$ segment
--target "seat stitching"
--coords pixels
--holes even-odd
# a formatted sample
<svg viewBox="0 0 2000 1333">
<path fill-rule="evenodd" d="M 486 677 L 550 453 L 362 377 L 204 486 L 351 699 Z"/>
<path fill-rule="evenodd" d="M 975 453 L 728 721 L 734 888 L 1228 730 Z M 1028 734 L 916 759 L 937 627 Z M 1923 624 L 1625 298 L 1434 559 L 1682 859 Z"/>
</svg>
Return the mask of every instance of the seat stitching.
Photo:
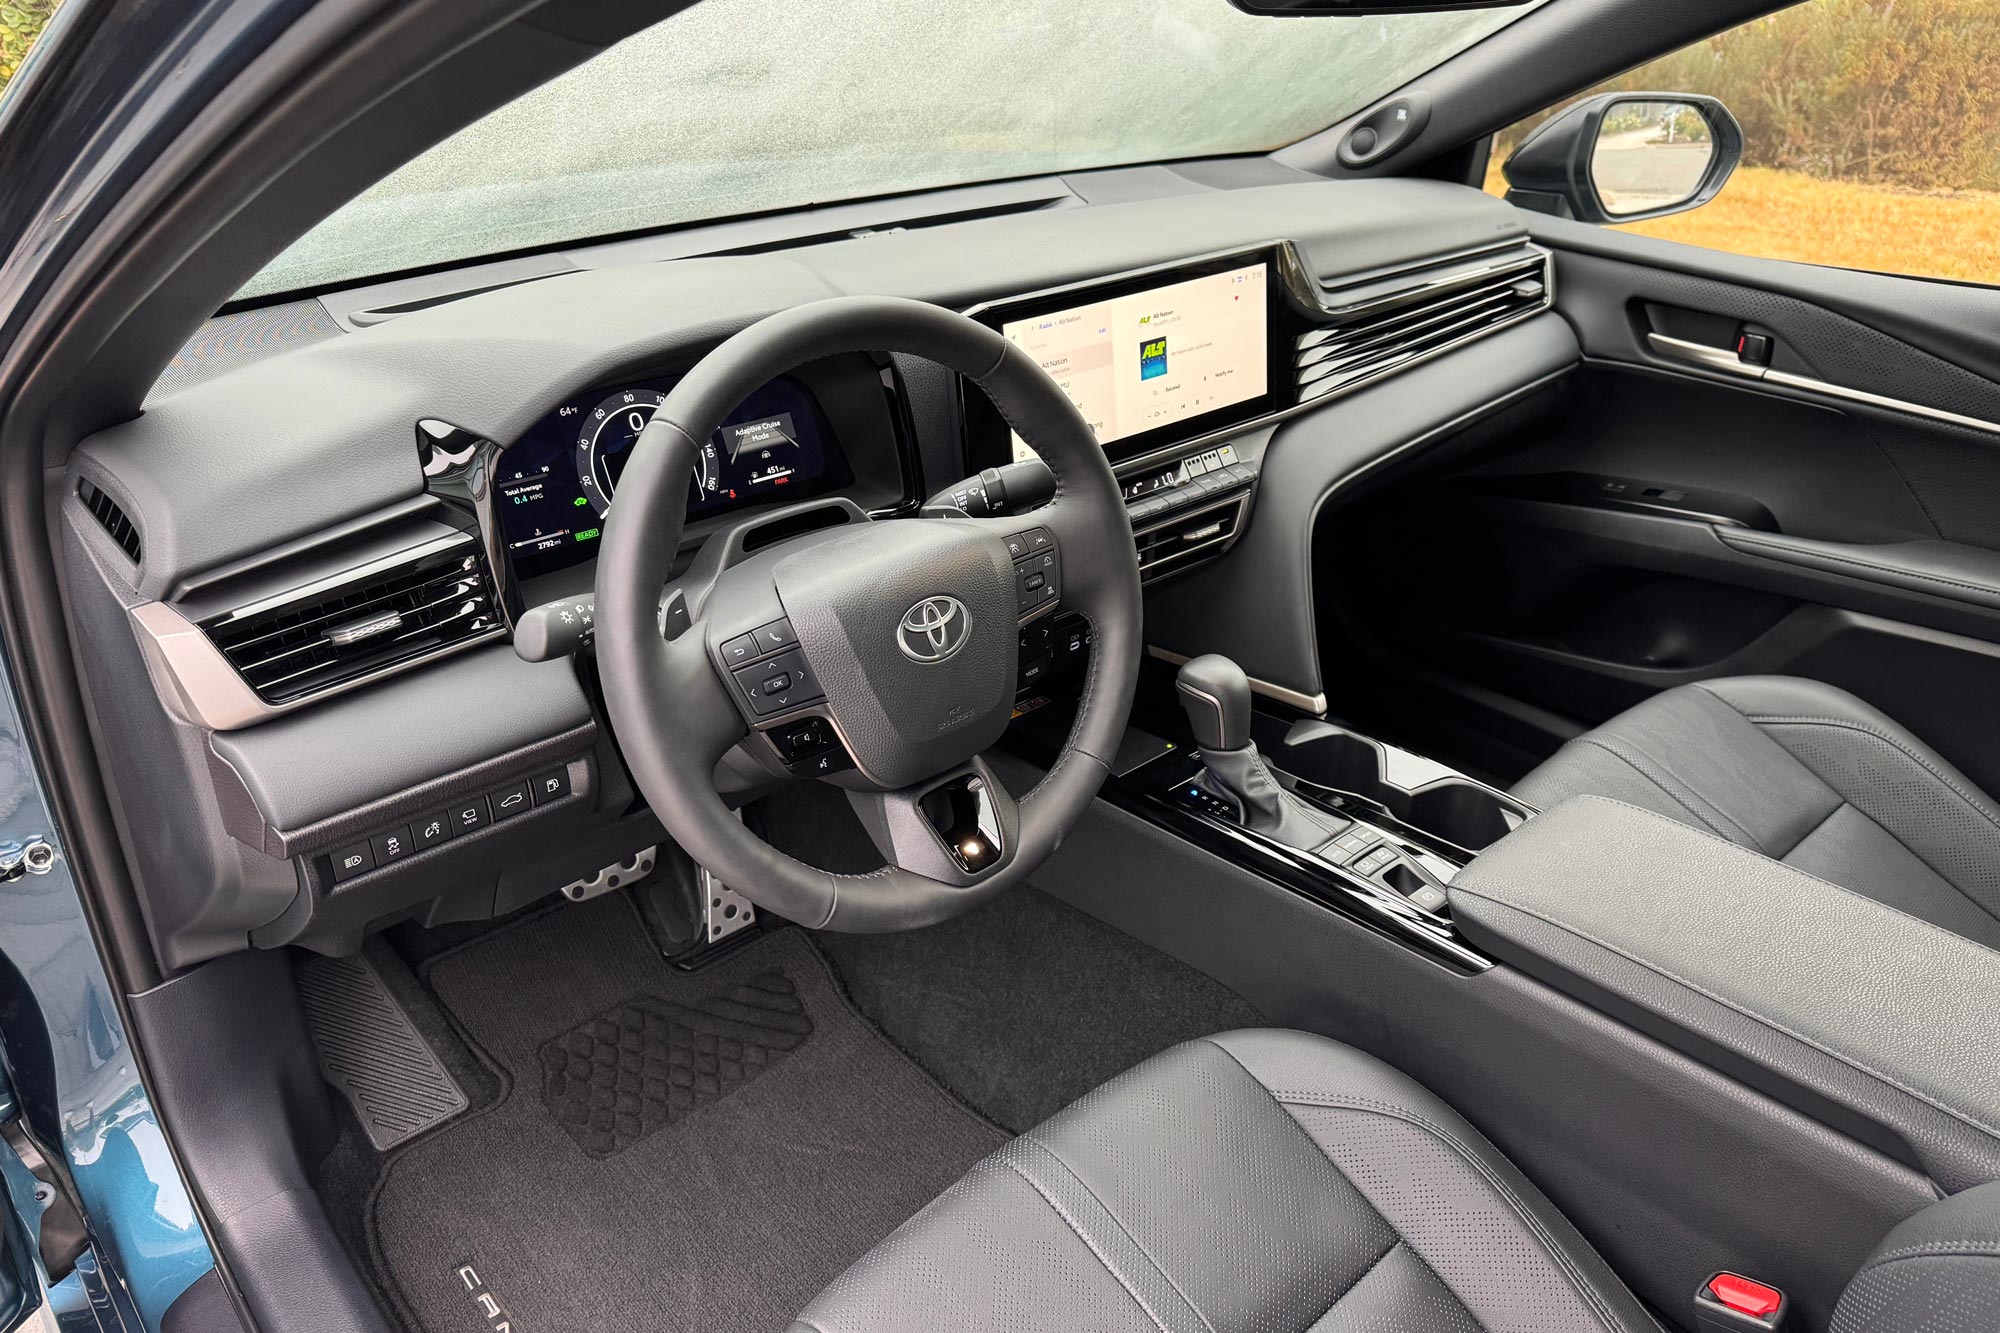
<svg viewBox="0 0 2000 1333">
<path fill-rule="evenodd" d="M 1832 1059 L 1902 1091 L 1950 1117 L 1998 1137 L 2000 1129 L 1969 1113 L 1954 1109 L 1937 1098 L 1875 1068 L 1859 1058 L 1847 1056 L 1773 1018 L 1752 1011 L 1665 966 L 1637 956 L 1587 930 L 1518 903 L 1490 897 L 1472 888 L 1455 885 L 1453 889 L 1527 916 L 1588 941 L 1640 967 L 1683 986 L 1748 1019 L 1790 1037 Z M 1966 938 L 1934 926 L 1930 927 L 1959 940 Z M 1966 939 L 1974 947 L 1986 947 Z"/>
<path fill-rule="evenodd" d="M 1813 836 L 1826 827 L 1829 822 L 1844 809 L 1855 808 L 1843 798 L 1830 812 L 1807 831 L 1785 852 L 1780 856 L 1773 856 L 1772 859 L 1788 864 L 1784 859 L 1798 852 Z"/>
<path fill-rule="evenodd" d="M 1174 1333 L 1169 1327 L 1143 1298 L 1126 1276 L 1110 1260 L 1074 1217 L 1044 1186 L 1011 1160 L 1000 1158 L 1001 1162 L 1028 1184 L 1063 1221 L 1150 1320 L 1161 1333 Z"/>
<path fill-rule="evenodd" d="M 1677 779 L 1673 779 L 1674 785 L 1683 788 L 1687 794 L 1683 795 L 1668 785 L 1668 781 L 1604 738 L 1596 735 L 1587 735 L 1578 739 L 1577 744 L 1597 747 L 1627 765 L 1707 827 L 1712 832 L 1733 842 L 1714 820 L 1703 814 L 1688 797 L 1693 797 L 1732 825 L 1761 852 L 1761 847 L 1747 830 Z"/>
<path fill-rule="evenodd" d="M 1995 829 L 2000 832 L 2000 818 L 1922 756 L 1893 736 L 1867 724 L 1832 717 L 1776 715 L 1745 715 L 1752 723 L 1771 726 L 1823 726 L 1850 730 L 1886 743 L 1923 768 Z"/>
<path fill-rule="evenodd" d="M 1240 1067 L 1256 1086 L 1282 1107 L 1291 1102 L 1377 1112 L 1412 1123 L 1434 1135 L 1456 1151 L 1497 1191 L 1543 1243 L 1551 1257 L 1585 1301 L 1609 1327 L 1628 1333 L 1627 1326 L 1582 1277 L 1542 1224 L 1496 1173 L 1452 1133 L 1410 1109 L 1368 1098 L 1338 1099 L 1316 1092 L 1291 1092 L 1272 1088 L 1262 1082 L 1235 1053 L 1211 1038 L 1201 1038 L 1204 1043 L 1215 1047 Z M 1354 1182 L 1330 1157 L 1288 1108 L 1286 1113 L 1303 1136 L 1351 1186 Z M 1402 1234 L 1358 1186 L 1353 1187 L 1397 1236 Z M 1422 1261 L 1422 1251 L 1412 1244 L 1412 1252 Z M 1457 1297 L 1457 1291 L 1440 1278 L 1440 1282 Z"/>
<path fill-rule="evenodd" d="M 1875 1257 L 1864 1269 L 1874 1267 L 1882 1263 L 1901 1259 L 1931 1257 L 1956 1257 L 1964 1255 L 1983 1255 L 1989 1257 L 2000 1257 L 2000 1240 L 1937 1240 L 1889 1251 Z"/>
<path fill-rule="evenodd" d="M 1376 1114 L 1414 1125 L 1441 1141 L 1477 1172 L 1529 1228 L 1561 1272 L 1605 1325 L 1623 1331 L 1627 1325 L 1583 1276 L 1563 1247 L 1504 1179 L 1454 1133 L 1417 1112 L 1397 1104 L 1366 1097 L 1342 1097 L 1310 1090 L 1266 1089 L 1273 1098 L 1285 1105 L 1306 1105 Z M 1421 1260 L 1421 1251 L 1411 1246 Z"/>
<path fill-rule="evenodd" d="M 1392 1254 L 1399 1248 L 1406 1246 L 1406 1241 L 1400 1232 L 1390 1223 L 1390 1229 L 1393 1239 L 1353 1280 L 1341 1289 L 1308 1327 L 1308 1332 L 1329 1314 Z M 1422 1256 L 1416 1256 L 1420 1263 Z"/>
</svg>

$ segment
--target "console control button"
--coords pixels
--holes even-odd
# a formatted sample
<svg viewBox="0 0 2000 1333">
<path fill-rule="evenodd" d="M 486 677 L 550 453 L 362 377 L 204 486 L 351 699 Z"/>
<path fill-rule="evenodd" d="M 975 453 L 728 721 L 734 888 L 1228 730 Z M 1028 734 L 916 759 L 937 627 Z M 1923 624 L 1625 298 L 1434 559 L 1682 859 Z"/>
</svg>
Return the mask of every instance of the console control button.
<svg viewBox="0 0 2000 1333">
<path fill-rule="evenodd" d="M 334 880 L 339 882 L 374 869 L 375 861 L 370 844 L 366 841 L 336 849 L 331 856 Z"/>
<path fill-rule="evenodd" d="M 450 839 L 455 833 L 451 818 L 451 812 L 441 811 L 423 817 L 413 822 L 412 829 L 413 842 L 418 849 L 425 849 L 442 843 Z"/>
<path fill-rule="evenodd" d="M 1443 911 L 1448 903 L 1447 895 L 1441 890 L 1431 885 L 1426 884 L 1404 895 L 1407 901 L 1422 910 L 1435 913 Z"/>
<path fill-rule="evenodd" d="M 1356 827 L 1336 837 L 1330 846 L 1343 856 L 1351 856 L 1364 850 L 1379 841 L 1379 835 L 1371 830 L 1360 827 Z"/>
<path fill-rule="evenodd" d="M 758 652 L 773 652 L 796 645 L 798 640 L 788 619 L 782 618 L 758 628 L 752 634 Z"/>
<path fill-rule="evenodd" d="M 411 830 L 408 826 L 400 826 L 371 838 L 371 848 L 377 865 L 382 866 L 403 858 L 415 850 Z"/>
<path fill-rule="evenodd" d="M 564 767 L 537 775 L 531 780 L 534 804 L 538 806 L 553 802 L 570 794 L 571 790 L 568 769 Z"/>
<path fill-rule="evenodd" d="M 494 820 L 502 820 L 516 816 L 532 808 L 533 801 L 531 784 L 524 779 L 495 790 L 488 795 Z"/>
<path fill-rule="evenodd" d="M 454 836 L 472 831 L 485 826 L 491 822 L 486 798 L 482 796 L 469 799 L 452 807 L 447 813 L 448 820 L 453 830 Z"/>
<path fill-rule="evenodd" d="M 723 662 L 730 667 L 735 667 L 753 660 L 760 652 L 754 634 L 743 634 L 727 640 L 721 645 L 720 652 Z"/>
</svg>

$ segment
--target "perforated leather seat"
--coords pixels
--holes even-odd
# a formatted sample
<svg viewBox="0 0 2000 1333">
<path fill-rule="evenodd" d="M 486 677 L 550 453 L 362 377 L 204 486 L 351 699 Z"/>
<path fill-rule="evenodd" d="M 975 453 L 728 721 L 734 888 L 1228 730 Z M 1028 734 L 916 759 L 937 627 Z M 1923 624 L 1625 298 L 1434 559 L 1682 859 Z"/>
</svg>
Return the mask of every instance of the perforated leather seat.
<svg viewBox="0 0 2000 1333">
<path fill-rule="evenodd" d="M 1300 1032 L 1238 1031 L 1176 1047 L 1105 1085 L 987 1159 L 836 1281 L 801 1315 L 793 1333 L 914 1333 L 1049 1330 L 1301 1333 L 1355 1330 L 1657 1333 L 1658 1327 L 1563 1216 L 1463 1119 L 1408 1078 L 1356 1050 Z"/>
<path fill-rule="evenodd" d="M 1403 1074 L 1349 1047 L 1304 1033 L 1248 1029 L 1180 1045 L 1111 1081 L 988 1158 L 833 1282 L 794 1323 L 792 1333 L 1600 1333 L 1661 1333 L 1658 1325 L 1554 1206 L 1463 1119 Z M 2000 1324 L 2000 1183 L 1979 1186 L 1923 1210 L 1894 1228 L 1853 1278 L 1834 1311 L 1831 1333 L 1989 1333 Z"/>
<path fill-rule="evenodd" d="M 1743 677 L 1698 683 L 1659 694 L 1573 741 L 1515 786 L 1514 795 L 1543 810 L 1570 796 L 1590 794 L 1621 800 L 1708 831 L 1990 946 L 2000 948 L 2000 813 L 1986 794 L 1934 751 L 1882 713 L 1844 691 L 1816 682 L 1788 677 Z"/>
</svg>

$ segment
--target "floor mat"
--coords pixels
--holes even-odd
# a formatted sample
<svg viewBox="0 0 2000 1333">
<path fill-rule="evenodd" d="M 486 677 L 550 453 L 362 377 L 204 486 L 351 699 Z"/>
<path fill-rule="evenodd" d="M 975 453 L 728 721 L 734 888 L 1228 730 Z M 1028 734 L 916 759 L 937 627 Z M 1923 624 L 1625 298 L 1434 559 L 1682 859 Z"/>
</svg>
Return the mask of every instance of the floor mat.
<svg viewBox="0 0 2000 1333">
<path fill-rule="evenodd" d="M 619 1329 L 777 1332 L 833 1277 L 1005 1139 L 1002 1133 L 963 1107 L 852 1010 L 801 931 L 780 930 L 691 975 L 661 963 L 622 894 L 534 917 L 434 960 L 426 979 L 502 1074 L 507 1088 L 498 1102 L 404 1148 L 391 1158 L 369 1206 L 369 1249 L 407 1320 L 427 1333 L 491 1333 L 496 1312 L 518 1333 Z"/>
<path fill-rule="evenodd" d="M 823 934 L 816 937 L 863 1013 L 973 1107 L 1015 1133 L 1030 1128 L 1103 1082 L 1178 1042 L 1264 1022 L 1255 1007 L 1209 976 L 1048 895 L 1022 886 L 960 917 L 922 930 L 882 935 Z"/>
</svg>

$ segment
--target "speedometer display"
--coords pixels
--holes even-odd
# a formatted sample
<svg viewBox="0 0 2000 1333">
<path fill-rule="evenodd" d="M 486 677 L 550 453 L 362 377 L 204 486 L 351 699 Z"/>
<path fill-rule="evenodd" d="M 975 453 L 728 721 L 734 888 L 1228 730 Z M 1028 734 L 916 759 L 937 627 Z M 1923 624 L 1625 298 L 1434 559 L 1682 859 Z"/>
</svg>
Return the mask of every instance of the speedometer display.
<svg viewBox="0 0 2000 1333">
<path fill-rule="evenodd" d="M 635 442 L 672 387 L 672 380 L 593 391 L 564 404 L 502 454 L 496 488 L 497 507 L 518 577 L 529 578 L 591 558 Z M 801 385 L 782 378 L 757 391 L 738 408 L 701 450 L 689 479 L 688 510 L 691 518 L 762 502 L 787 499 L 793 486 L 803 495 L 840 481 L 839 458 L 827 439 L 818 407 Z"/>
</svg>

